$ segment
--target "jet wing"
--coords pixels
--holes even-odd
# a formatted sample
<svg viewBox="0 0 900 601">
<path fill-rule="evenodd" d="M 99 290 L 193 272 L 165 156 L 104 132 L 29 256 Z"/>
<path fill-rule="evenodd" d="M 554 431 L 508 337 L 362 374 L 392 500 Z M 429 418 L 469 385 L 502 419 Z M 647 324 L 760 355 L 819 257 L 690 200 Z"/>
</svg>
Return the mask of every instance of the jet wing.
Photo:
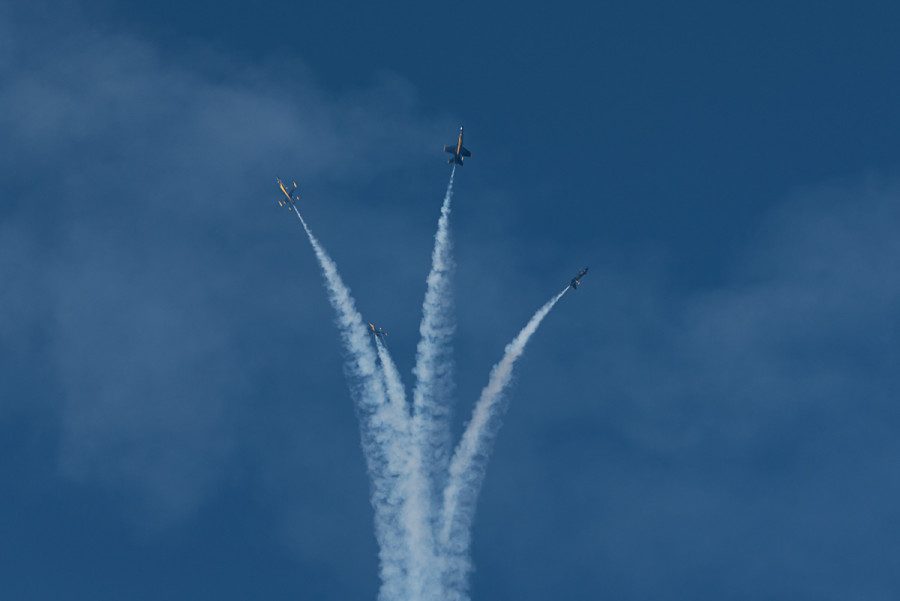
<svg viewBox="0 0 900 601">
<path fill-rule="evenodd" d="M 445 145 L 444 148 L 444 152 L 448 153 L 455 154 L 455 147 L 453 146 Z"/>
<path fill-rule="evenodd" d="M 460 155 L 463 157 L 469 157 L 471 156 L 471 152 L 467 149 L 465 147 L 461 147 L 460 151 Z"/>
</svg>

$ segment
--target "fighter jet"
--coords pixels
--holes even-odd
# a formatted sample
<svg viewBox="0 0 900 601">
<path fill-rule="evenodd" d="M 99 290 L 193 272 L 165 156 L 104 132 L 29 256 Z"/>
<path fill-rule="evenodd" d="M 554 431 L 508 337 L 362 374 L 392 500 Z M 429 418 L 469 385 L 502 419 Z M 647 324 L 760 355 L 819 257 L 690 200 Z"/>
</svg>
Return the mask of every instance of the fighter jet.
<svg viewBox="0 0 900 601">
<path fill-rule="evenodd" d="M 588 271 L 588 267 L 584 267 L 570 282 L 570 286 L 574 289 L 577 289 L 581 282 L 581 279 L 586 275 Z"/>
<path fill-rule="evenodd" d="M 471 156 L 470 151 L 463 146 L 463 127 L 460 126 L 457 144 L 454 146 L 444 145 L 444 152 L 449 153 L 452 155 L 448 160 L 448 164 L 463 165 L 463 159 Z"/>
<path fill-rule="evenodd" d="M 369 325 L 370 330 L 376 338 L 382 338 L 387 335 L 387 331 L 382 328 L 377 326 L 373 323 L 370 322 Z"/>
<path fill-rule="evenodd" d="M 295 202 L 300 201 L 300 194 L 297 190 L 299 185 L 294 181 L 292 181 L 292 185 L 290 191 L 288 191 L 284 183 L 278 178 L 276 178 L 277 185 L 285 198 L 277 198 L 276 201 L 281 208 L 290 205 L 293 209 Z"/>
</svg>

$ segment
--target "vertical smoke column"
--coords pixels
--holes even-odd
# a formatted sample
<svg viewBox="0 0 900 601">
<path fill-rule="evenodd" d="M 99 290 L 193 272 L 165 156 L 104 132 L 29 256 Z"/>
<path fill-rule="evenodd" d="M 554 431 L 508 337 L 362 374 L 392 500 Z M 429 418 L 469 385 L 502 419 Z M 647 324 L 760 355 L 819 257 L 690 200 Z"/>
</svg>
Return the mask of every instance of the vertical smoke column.
<svg viewBox="0 0 900 601">
<path fill-rule="evenodd" d="M 382 601 L 399 601 L 407 599 L 407 555 L 408 551 L 398 513 L 401 502 L 395 482 L 405 467 L 398 436 L 403 423 L 398 423 L 385 400 L 385 390 L 366 328 L 348 288 L 339 276 L 336 265 L 327 254 L 313 234 L 297 209 L 293 208 L 307 235 L 322 269 L 331 304 L 336 312 L 336 321 L 347 355 L 345 370 L 360 421 L 362 446 L 372 484 L 372 499 L 376 536 L 379 546 L 381 585 L 379 597 Z"/>
<path fill-rule="evenodd" d="M 452 391 L 452 376 L 453 362 L 451 344 L 455 323 L 452 316 L 453 304 L 450 286 L 453 269 L 452 248 L 449 226 L 455 169 L 454 164 L 442 205 L 432 255 L 432 265 L 427 281 L 415 368 L 416 384 L 413 395 L 413 444 L 420 450 L 430 482 L 434 483 L 443 476 L 450 450 L 450 434 L 449 423 L 450 415 L 449 398 Z"/>
<path fill-rule="evenodd" d="M 412 483 L 410 500 L 411 509 L 419 513 L 427 526 L 422 538 L 420 551 L 428 550 L 419 563 L 427 580 L 423 591 L 428 599 L 436 599 L 442 596 L 442 567 L 438 562 L 434 534 L 436 526 L 436 485 L 445 472 L 450 448 L 450 415 L 449 398 L 452 392 L 453 361 L 451 343 L 455 325 L 452 314 L 453 302 L 450 288 L 453 264 L 449 224 L 456 166 L 453 165 L 442 204 L 433 246 L 431 268 L 427 277 L 414 372 L 416 380 L 413 396 L 410 455 Z"/>
<path fill-rule="evenodd" d="M 448 588 L 448 598 L 455 600 L 466 599 L 467 578 L 471 568 L 468 554 L 476 500 L 482 483 L 487 463 L 505 406 L 503 402 L 503 394 L 510 381 L 516 361 L 522 355 L 529 340 L 549 312 L 567 291 L 568 286 L 540 308 L 505 349 L 503 357 L 491 370 L 488 383 L 482 391 L 473 411 L 472 419 L 468 424 L 450 462 L 448 481 L 443 493 L 443 504 L 439 522 L 438 541 L 444 555 L 446 584 Z"/>
<path fill-rule="evenodd" d="M 375 341 L 378 358 L 382 366 L 384 381 L 391 412 L 394 420 L 403 425 L 403 435 L 408 435 L 409 429 L 408 425 L 409 411 L 406 400 L 406 392 L 395 364 L 386 346 L 380 338 L 376 336 Z"/>
<path fill-rule="evenodd" d="M 405 426 L 398 442 L 405 461 L 397 485 L 400 501 L 400 521 L 407 541 L 407 579 L 408 601 L 417 601 L 439 598 L 441 575 L 436 565 L 431 509 L 428 500 L 428 484 L 421 460 L 421 455 L 411 443 L 410 430 L 410 416 L 404 388 L 399 373 L 385 344 L 380 338 L 376 337 L 376 347 L 382 367 L 392 415 Z"/>
</svg>

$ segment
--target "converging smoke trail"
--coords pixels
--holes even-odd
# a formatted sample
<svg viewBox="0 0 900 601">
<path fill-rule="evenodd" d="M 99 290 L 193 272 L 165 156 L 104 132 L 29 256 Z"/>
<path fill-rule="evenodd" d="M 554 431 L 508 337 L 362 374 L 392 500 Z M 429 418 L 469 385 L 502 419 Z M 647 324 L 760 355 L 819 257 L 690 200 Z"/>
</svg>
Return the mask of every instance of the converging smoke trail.
<svg viewBox="0 0 900 601">
<path fill-rule="evenodd" d="M 455 326 L 452 313 L 453 305 L 450 284 L 453 269 L 452 246 L 449 230 L 449 223 L 456 165 L 452 169 L 441 208 L 432 254 L 431 268 L 426 281 L 426 289 L 414 370 L 416 381 L 413 396 L 410 454 L 411 477 L 414 485 L 411 491 L 410 503 L 424 520 L 427 527 L 416 554 L 422 553 L 420 566 L 428 581 L 423 590 L 427 599 L 442 599 L 442 569 L 437 559 L 434 537 L 436 525 L 436 486 L 445 473 L 450 447 L 450 417 L 449 398 L 452 391 L 452 361 L 451 342 Z"/>
<path fill-rule="evenodd" d="M 450 462 L 448 481 L 443 493 L 443 502 L 438 535 L 438 542 L 445 555 L 446 584 L 449 589 L 448 599 L 466 599 L 466 582 L 470 567 L 468 552 L 471 525 L 474 516 L 475 504 L 495 437 L 500 425 L 499 421 L 503 412 L 503 394 L 511 379 L 515 363 L 524 351 L 529 340 L 549 312 L 567 291 L 566 287 L 538 310 L 513 340 L 506 346 L 503 357 L 491 370 L 488 383 L 482 391 L 473 411 L 472 417 L 466 428 Z"/>
<path fill-rule="evenodd" d="M 454 164 L 441 208 L 432 255 L 431 269 L 427 281 L 415 368 L 416 384 L 413 395 L 413 444 L 419 448 L 423 456 L 425 468 L 431 481 L 435 481 L 443 475 L 449 457 L 450 447 L 450 415 L 449 398 L 453 388 L 452 375 L 453 362 L 451 344 L 455 326 L 452 313 L 453 303 L 450 284 L 453 270 L 452 248 L 449 226 L 455 169 Z"/>
<path fill-rule="evenodd" d="M 406 400 L 406 392 L 395 364 L 387 348 L 381 339 L 377 337 L 375 339 L 378 357 L 383 369 L 385 386 L 392 412 L 400 419 L 407 419 L 409 415 Z"/>
<path fill-rule="evenodd" d="M 416 601 L 438 598 L 440 582 L 440 572 L 436 565 L 432 524 L 432 515 L 428 501 L 428 484 L 421 460 L 421 455 L 411 444 L 409 428 L 405 428 L 402 439 L 398 441 L 404 453 L 405 464 L 397 484 L 401 505 L 400 510 L 400 520 L 406 536 L 408 557 L 407 588 L 410 601 Z M 398 371 L 384 342 L 376 336 L 376 346 L 383 371 L 387 393 L 392 413 L 406 425 L 410 424 L 405 391 Z"/>
<path fill-rule="evenodd" d="M 322 269 L 330 301 L 337 314 L 337 325 L 348 356 L 345 367 L 360 419 L 362 446 L 372 484 L 372 503 L 375 515 L 375 531 L 380 550 L 380 570 L 382 582 L 379 598 L 383 601 L 405 601 L 408 597 L 407 569 L 409 548 L 404 539 L 406 535 L 399 514 L 402 503 L 400 493 L 394 483 L 405 471 L 407 466 L 402 449 L 402 442 L 407 420 L 393 412 L 392 404 L 386 402 L 384 385 L 369 339 L 369 335 L 348 288 L 339 276 L 336 265 L 317 240 L 295 206 L 294 210 L 307 235 Z"/>
</svg>

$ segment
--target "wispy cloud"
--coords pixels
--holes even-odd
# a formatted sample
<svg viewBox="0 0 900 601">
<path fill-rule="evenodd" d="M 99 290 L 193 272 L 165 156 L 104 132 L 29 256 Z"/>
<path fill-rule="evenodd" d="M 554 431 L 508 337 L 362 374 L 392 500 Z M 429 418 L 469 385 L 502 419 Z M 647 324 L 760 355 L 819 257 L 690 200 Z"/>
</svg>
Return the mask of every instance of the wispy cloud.
<svg viewBox="0 0 900 601">
<path fill-rule="evenodd" d="M 0 343 L 2 353 L 11 354 L 24 327 L 37 346 L 32 358 L 60 410 L 63 440 L 60 461 L 64 475 L 132 491 L 136 505 L 148 509 L 143 519 L 168 521 L 192 513 L 231 466 L 238 416 L 254 395 L 246 383 L 246 326 L 236 316 L 284 311 L 284 292 L 252 266 L 271 263 L 286 250 L 265 238 L 271 218 L 272 178 L 280 173 L 327 182 L 362 180 L 417 155 L 435 135 L 433 126 L 419 114 L 411 86 L 390 75 L 368 88 L 335 95 L 321 89 L 301 66 L 285 61 L 286 73 L 267 65 L 236 64 L 212 53 L 174 58 L 135 36 L 110 32 L 63 8 L 54 16 L 2 4 L 0 23 L 6 60 L 0 61 L 0 134 L 15 157 L 0 168 L 5 193 L 0 240 L 4 311 L 0 331 L 17 335 Z M 29 406 L 38 399 L 24 398 L 27 374 L 1 383 L 5 405 Z M 246 285 L 259 291 L 252 307 L 232 292 Z M 376 152 L 389 145 L 392 153 Z"/>
<path fill-rule="evenodd" d="M 900 277 L 894 265 L 900 253 L 900 189 L 895 181 L 875 180 L 798 190 L 770 213 L 729 264 L 717 284 L 691 290 L 649 268 L 624 270 L 614 261 L 591 272 L 592 281 L 563 301 L 567 305 L 543 336 L 542 378 L 531 378 L 515 407 L 516 425 L 502 438 L 510 450 L 492 473 L 476 541 L 482 544 L 481 568 L 509 585 L 511 596 L 536 598 L 578 574 L 590 588 L 610 587 L 622 596 L 668 598 L 674 581 L 699 596 L 728 591 L 737 582 L 751 597 L 839 598 L 854 595 L 882 598 L 897 586 L 882 549 L 898 547 L 879 527 L 891 518 L 900 480 L 895 473 L 898 377 Z M 518 548 L 540 541 L 559 541 L 561 568 L 546 563 L 546 552 L 539 548 L 513 567 L 489 557 L 494 544 Z M 603 286 L 588 311 L 581 306 L 594 285 Z M 847 563 L 850 556 L 867 558 L 865 568 Z M 539 580 L 544 588 L 535 593 L 530 579 Z M 507 503 L 512 489 L 521 505 Z M 691 558 L 675 559 L 689 547 Z M 529 523 L 524 533 L 512 526 Z"/>
</svg>

